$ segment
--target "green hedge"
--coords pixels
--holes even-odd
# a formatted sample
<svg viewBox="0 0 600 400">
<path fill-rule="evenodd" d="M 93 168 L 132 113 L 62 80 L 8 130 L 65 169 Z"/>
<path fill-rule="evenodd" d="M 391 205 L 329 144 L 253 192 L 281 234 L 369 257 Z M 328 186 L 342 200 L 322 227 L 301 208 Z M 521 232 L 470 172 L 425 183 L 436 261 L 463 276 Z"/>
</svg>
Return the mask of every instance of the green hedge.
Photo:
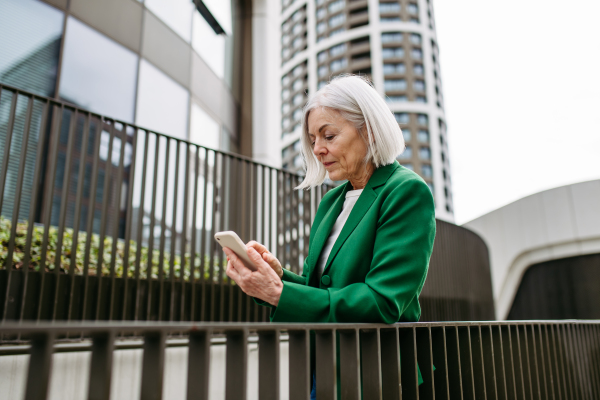
<svg viewBox="0 0 600 400">
<path fill-rule="evenodd" d="M 28 226 L 27 222 L 17 223 L 15 246 L 13 254 L 13 266 L 18 269 L 22 269 L 25 256 L 25 250 L 27 231 Z M 30 256 L 30 270 L 39 271 L 42 253 L 42 245 L 44 233 L 44 226 L 34 225 Z M 8 254 L 8 247 L 11 231 L 11 221 L 4 217 L 0 216 L 0 266 L 5 267 Z M 73 239 L 73 229 L 65 228 L 63 236 L 60 265 L 63 272 L 69 272 L 72 256 L 71 250 Z M 54 271 L 58 238 L 58 228 L 51 225 L 49 229 L 48 244 L 46 254 L 46 271 Z M 86 232 L 79 232 L 77 240 L 77 250 L 75 256 L 75 274 L 83 275 L 83 270 L 86 244 L 88 239 Z M 98 234 L 91 234 L 91 241 L 88 275 L 96 275 L 99 263 L 98 258 L 100 239 Z M 190 265 L 190 254 L 185 252 L 184 259 L 185 263 L 183 267 L 180 255 L 174 255 L 174 266 L 175 276 L 180 278 L 182 269 L 186 281 L 190 279 L 191 270 Z M 105 237 L 101 269 L 103 276 L 110 273 L 112 243 L 112 237 Z M 123 277 L 123 266 L 125 247 L 125 240 L 117 239 L 115 271 L 117 277 Z M 128 266 L 127 275 L 132 278 L 135 273 L 135 266 L 137 250 L 137 243 L 131 239 L 129 245 Z M 148 267 L 148 248 L 141 246 L 140 276 L 146 279 Z M 152 277 L 157 279 L 159 270 L 160 251 L 155 249 L 152 253 Z M 166 278 L 170 277 L 171 255 L 166 250 L 163 254 L 163 270 Z M 200 279 L 201 255 L 195 255 L 195 279 Z M 210 278 L 209 256 L 205 255 L 205 266 L 204 270 L 205 280 Z M 218 280 L 220 268 L 215 259 L 213 279 Z M 225 258 L 222 266 L 226 265 Z M 225 280 L 229 279 L 224 275 Z"/>
</svg>

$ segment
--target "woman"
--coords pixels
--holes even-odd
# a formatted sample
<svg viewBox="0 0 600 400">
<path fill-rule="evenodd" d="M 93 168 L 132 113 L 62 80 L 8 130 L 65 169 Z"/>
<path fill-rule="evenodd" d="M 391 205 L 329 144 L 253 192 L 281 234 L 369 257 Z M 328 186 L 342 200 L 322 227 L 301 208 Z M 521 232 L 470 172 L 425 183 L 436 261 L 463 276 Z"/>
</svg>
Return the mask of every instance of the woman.
<svg viewBox="0 0 600 400">
<path fill-rule="evenodd" d="M 247 246 L 248 254 L 258 271 L 249 271 L 230 249 L 225 249 L 228 258 L 227 275 L 235 281 L 245 293 L 272 307 L 271 318 L 272 322 L 320 322 L 389 323 L 418 321 L 421 313 L 418 298 L 424 284 L 435 235 L 435 218 L 433 197 L 426 183 L 415 173 L 399 165 L 395 159 L 404 149 L 403 135 L 393 115 L 382 98 L 365 80 L 355 76 L 346 76 L 335 79 L 311 97 L 304 109 L 302 147 L 306 168 L 305 178 L 297 190 L 321 185 L 327 174 L 332 181 L 349 180 L 331 191 L 322 198 L 311 229 L 308 255 L 301 276 L 281 268 L 279 261 L 261 244 L 250 242 Z"/>
</svg>

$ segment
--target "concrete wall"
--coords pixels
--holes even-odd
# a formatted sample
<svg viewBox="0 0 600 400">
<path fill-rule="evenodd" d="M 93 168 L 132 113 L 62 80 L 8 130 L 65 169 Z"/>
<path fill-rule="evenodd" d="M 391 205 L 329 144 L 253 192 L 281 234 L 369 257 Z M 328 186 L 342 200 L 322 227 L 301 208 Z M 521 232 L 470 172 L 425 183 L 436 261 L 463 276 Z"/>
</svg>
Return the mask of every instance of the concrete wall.
<svg viewBox="0 0 600 400">
<path fill-rule="evenodd" d="M 580 255 L 600 253 L 600 179 L 547 190 L 524 198 L 487 214 L 463 225 L 477 233 L 485 240 L 489 250 L 497 318 L 506 319 L 524 273 L 529 266 L 545 261 Z"/>
</svg>

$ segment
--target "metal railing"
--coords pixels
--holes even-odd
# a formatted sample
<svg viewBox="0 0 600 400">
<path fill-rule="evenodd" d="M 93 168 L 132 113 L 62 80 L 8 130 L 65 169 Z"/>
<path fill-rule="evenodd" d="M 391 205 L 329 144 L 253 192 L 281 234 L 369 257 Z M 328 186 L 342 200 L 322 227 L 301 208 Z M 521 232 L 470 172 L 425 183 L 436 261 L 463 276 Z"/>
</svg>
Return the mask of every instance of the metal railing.
<svg viewBox="0 0 600 400">
<path fill-rule="evenodd" d="M 51 320 L 75 321 L 80 320 L 229 321 L 267 321 L 267 309 L 258 306 L 224 275 L 224 254 L 212 238 L 216 231 L 234 230 L 246 241 L 254 239 L 266 244 L 285 266 L 298 274 L 308 250 L 310 227 L 320 199 L 331 187 L 324 185 L 310 191 L 292 190 L 302 179 L 298 175 L 267 166 L 238 155 L 210 149 L 80 109 L 68 104 L 0 84 L 0 310 L 2 321 Z M 421 295 L 422 321 L 495 319 L 487 248 L 479 237 L 466 229 L 437 220 L 437 235 L 427 280 Z"/>
<path fill-rule="evenodd" d="M 318 400 L 336 399 L 385 399 L 600 399 L 600 321 L 541 321 L 536 322 L 509 322 L 415 323 L 387 325 L 367 324 L 206 324 L 167 323 L 159 324 L 138 323 L 70 324 L 0 324 L 0 334 L 28 336 L 31 345 L 25 399 L 46 399 L 52 367 L 53 349 L 58 337 L 69 334 L 91 337 L 91 361 L 89 368 L 88 399 L 109 399 L 116 338 L 131 334 L 143 336 L 143 353 L 141 365 L 141 399 L 162 399 L 166 340 L 173 336 L 187 338 L 187 399 L 209 399 L 210 339 L 216 336 L 224 337 L 226 346 L 225 399 L 246 399 L 248 388 L 248 345 L 250 337 L 258 337 L 258 399 L 278 399 L 280 394 L 280 339 L 283 332 L 288 336 L 289 382 L 289 399 L 308 399 L 311 387 L 311 335 L 314 335 L 316 390 Z M 422 375 L 423 385 L 418 385 L 417 362 Z"/>
</svg>

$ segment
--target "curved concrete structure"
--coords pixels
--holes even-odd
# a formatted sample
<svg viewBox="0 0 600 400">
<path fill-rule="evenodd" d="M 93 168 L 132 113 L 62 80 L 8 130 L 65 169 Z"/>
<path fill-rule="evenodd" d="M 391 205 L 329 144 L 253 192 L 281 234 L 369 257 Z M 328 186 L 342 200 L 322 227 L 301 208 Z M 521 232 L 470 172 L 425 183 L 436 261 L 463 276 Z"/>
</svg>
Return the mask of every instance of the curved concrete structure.
<svg viewBox="0 0 600 400">
<path fill-rule="evenodd" d="M 526 197 L 469 222 L 463 225 L 478 233 L 486 241 L 490 254 L 492 277 L 497 318 L 506 320 L 523 275 L 529 266 L 546 261 L 581 255 L 600 253 L 600 179 L 551 189 Z"/>
</svg>

